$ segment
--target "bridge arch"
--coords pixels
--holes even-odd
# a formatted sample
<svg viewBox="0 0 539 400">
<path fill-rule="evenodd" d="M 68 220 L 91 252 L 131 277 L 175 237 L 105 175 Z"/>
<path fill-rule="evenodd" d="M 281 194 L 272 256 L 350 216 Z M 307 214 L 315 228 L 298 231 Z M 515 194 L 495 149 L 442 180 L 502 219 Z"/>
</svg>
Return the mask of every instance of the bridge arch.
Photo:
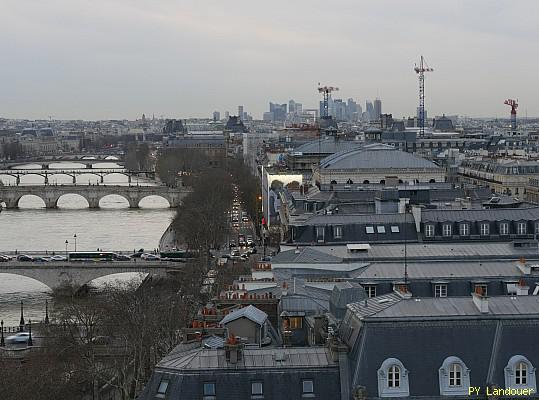
<svg viewBox="0 0 539 400">
<path fill-rule="evenodd" d="M 137 206 L 140 207 L 141 202 L 145 199 L 149 198 L 150 197 L 155 197 L 163 199 L 167 202 L 169 208 L 172 207 L 171 200 L 168 195 L 162 194 L 146 194 L 148 195 L 143 195 L 139 200 Z"/>
<path fill-rule="evenodd" d="M 47 207 L 47 203 L 45 198 L 44 198 L 38 194 L 30 193 L 25 193 L 23 194 L 18 196 L 13 199 L 12 200 L 13 204 L 7 204 L 8 209 L 9 208 L 19 208 L 21 199 L 26 197 L 27 198 L 36 198 L 41 200 L 43 204 L 44 209 L 45 208 Z"/>
<path fill-rule="evenodd" d="M 62 193 L 56 200 L 54 206 L 54 208 L 57 208 L 59 205 L 60 200 L 66 196 L 70 196 L 84 199 L 87 203 L 88 204 L 87 207 L 90 207 L 90 200 L 88 197 L 81 193 Z M 74 207 L 66 207 L 68 208 L 72 208 Z M 79 208 L 80 207 L 76 207 L 74 208 Z"/>
<path fill-rule="evenodd" d="M 138 202 L 135 201 L 131 199 L 127 196 L 123 194 L 119 191 L 116 193 L 109 193 L 98 198 L 97 201 L 97 207 L 94 208 L 112 208 L 110 207 L 104 207 L 101 205 L 101 201 L 106 198 L 112 196 L 118 196 L 124 199 L 127 203 L 129 208 L 134 208 L 138 207 Z"/>
</svg>

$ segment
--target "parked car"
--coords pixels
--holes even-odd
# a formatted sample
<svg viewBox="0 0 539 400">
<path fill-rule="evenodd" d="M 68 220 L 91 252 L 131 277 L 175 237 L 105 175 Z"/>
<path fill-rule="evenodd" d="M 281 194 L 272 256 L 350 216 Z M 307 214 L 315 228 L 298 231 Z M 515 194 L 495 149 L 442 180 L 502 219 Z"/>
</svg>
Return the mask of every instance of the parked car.
<svg viewBox="0 0 539 400">
<path fill-rule="evenodd" d="M 149 253 L 145 253 L 141 255 L 141 259 L 149 261 L 155 261 L 160 260 L 160 257 L 154 254 Z"/>
<path fill-rule="evenodd" d="M 67 261 L 67 258 L 65 256 L 59 255 L 55 255 L 51 257 L 50 256 L 50 261 L 54 261 L 56 262 L 63 261 Z"/>
<path fill-rule="evenodd" d="M 0 255 L 0 262 L 7 262 L 11 260 L 7 257 L 2 255 Z"/>
<path fill-rule="evenodd" d="M 116 255 L 115 260 L 118 261 L 129 261 L 132 259 L 129 256 L 121 254 L 117 254 L 119 255 Z"/>
<path fill-rule="evenodd" d="M 27 332 L 19 332 L 14 335 L 10 336 L 9 336 L 5 339 L 6 343 L 12 344 L 16 344 L 27 343 L 29 339 L 29 333 Z"/>
<path fill-rule="evenodd" d="M 33 261 L 33 257 L 26 255 L 20 255 L 17 257 L 17 261 L 25 262 L 29 262 Z"/>
<path fill-rule="evenodd" d="M 35 262 L 48 262 L 50 261 L 50 257 L 34 257 L 32 261 Z"/>
</svg>

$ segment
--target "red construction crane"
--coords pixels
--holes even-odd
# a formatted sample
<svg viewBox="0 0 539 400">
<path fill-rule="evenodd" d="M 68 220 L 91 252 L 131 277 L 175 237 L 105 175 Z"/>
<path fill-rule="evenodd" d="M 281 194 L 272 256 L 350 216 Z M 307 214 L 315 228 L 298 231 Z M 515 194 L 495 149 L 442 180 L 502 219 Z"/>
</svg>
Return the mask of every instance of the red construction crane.
<svg viewBox="0 0 539 400">
<path fill-rule="evenodd" d="M 516 121 L 516 117 L 518 105 L 518 100 L 508 99 L 504 101 L 504 104 L 510 106 L 511 108 L 511 119 L 510 117 L 511 124 L 511 128 L 513 132 L 516 131 L 517 126 Z"/>
<path fill-rule="evenodd" d="M 414 65 L 414 70 L 419 76 L 419 111 L 418 120 L 420 137 L 424 136 L 425 115 L 424 110 L 425 103 L 424 82 L 424 72 L 431 72 L 435 70 L 429 67 L 423 57 L 421 55 L 419 67 L 418 65 Z"/>
<path fill-rule="evenodd" d="M 321 87 L 319 82 L 318 85 L 318 89 L 319 93 L 323 93 L 323 108 L 324 106 L 323 113 L 324 115 L 321 117 L 326 120 L 329 116 L 328 103 L 329 99 L 329 95 L 334 91 L 338 91 L 340 89 L 337 87 L 329 86 L 325 86 Z"/>
</svg>

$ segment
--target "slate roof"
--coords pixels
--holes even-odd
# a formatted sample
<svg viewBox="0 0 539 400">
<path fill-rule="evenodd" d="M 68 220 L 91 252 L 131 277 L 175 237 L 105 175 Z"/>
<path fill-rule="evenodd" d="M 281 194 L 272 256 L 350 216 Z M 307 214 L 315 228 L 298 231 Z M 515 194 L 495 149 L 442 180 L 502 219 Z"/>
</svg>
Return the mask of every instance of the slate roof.
<svg viewBox="0 0 539 400">
<path fill-rule="evenodd" d="M 321 153 L 332 154 L 341 151 L 350 149 L 352 147 L 360 147 L 362 144 L 358 142 L 347 140 L 340 140 L 335 138 L 335 136 L 327 136 L 320 140 L 317 139 L 306 143 L 299 146 L 292 151 L 295 152 L 300 152 L 304 154 L 316 154 Z"/>
<path fill-rule="evenodd" d="M 201 347 L 181 353 L 172 353 L 157 364 L 157 369 L 170 370 L 200 370 L 217 369 L 276 368 L 280 369 L 304 367 L 322 367 L 336 365 L 332 360 L 329 351 L 326 347 L 276 348 L 258 348 L 254 349 L 244 348 L 242 358 L 235 364 L 230 363 L 226 360 L 225 349 L 206 349 Z"/>
<path fill-rule="evenodd" d="M 488 298 L 488 313 L 481 313 L 474 303 L 472 296 L 462 297 L 430 298 L 413 298 L 405 300 L 396 294 L 386 298 L 391 300 L 380 304 L 381 299 L 387 296 L 382 296 L 370 299 L 366 308 L 362 302 L 350 304 L 347 307 L 359 317 L 366 317 L 380 319 L 411 319 L 416 318 L 420 319 L 472 317 L 480 319 L 494 317 L 509 317 L 516 319 L 520 316 L 531 317 L 529 316 L 539 317 L 539 296 L 498 296 Z M 376 304 L 382 307 L 378 310 L 373 309 Z"/>
<path fill-rule="evenodd" d="M 342 258 L 323 252 L 319 251 L 315 248 L 311 247 L 304 247 L 299 249 L 299 253 L 297 252 L 298 250 L 292 250 L 282 251 L 274 257 L 272 259 L 272 264 L 275 263 L 279 264 L 286 263 L 338 263 L 342 262 Z"/>
<path fill-rule="evenodd" d="M 521 271 L 513 261 L 484 261 L 480 262 L 474 261 L 469 262 L 465 261 L 453 262 L 455 261 L 429 262 L 407 262 L 407 268 L 408 276 L 412 279 L 447 278 L 500 277 L 511 277 L 523 275 Z M 398 279 L 402 278 L 403 272 L 403 262 L 375 262 L 370 264 L 365 268 L 358 272 L 354 277 L 361 280 L 394 279 Z"/>
<path fill-rule="evenodd" d="M 354 148 L 339 152 L 327 157 L 320 162 L 320 169 L 375 169 L 402 168 L 429 169 L 441 169 L 437 165 L 432 162 L 409 153 L 398 150 L 392 146 L 381 144 L 372 144 L 358 148 Z"/>
<path fill-rule="evenodd" d="M 308 215 L 303 221 L 296 217 L 294 225 L 299 225 L 346 224 L 386 224 L 413 223 L 414 219 L 412 215 L 405 215 L 402 213 L 397 214 L 348 214 L 344 215 L 336 214 Z"/>
<path fill-rule="evenodd" d="M 422 210 L 421 217 L 422 222 L 444 222 L 448 221 L 452 222 L 459 221 L 504 221 L 502 220 L 515 221 L 526 220 L 539 221 L 539 207 L 529 207 L 531 208 L 489 209 L 448 210 Z"/>
<path fill-rule="evenodd" d="M 244 317 L 262 326 L 266 321 L 268 317 L 266 313 L 259 309 L 251 305 L 234 311 L 226 315 L 220 322 L 220 324 L 224 325 L 240 318 Z"/>
</svg>

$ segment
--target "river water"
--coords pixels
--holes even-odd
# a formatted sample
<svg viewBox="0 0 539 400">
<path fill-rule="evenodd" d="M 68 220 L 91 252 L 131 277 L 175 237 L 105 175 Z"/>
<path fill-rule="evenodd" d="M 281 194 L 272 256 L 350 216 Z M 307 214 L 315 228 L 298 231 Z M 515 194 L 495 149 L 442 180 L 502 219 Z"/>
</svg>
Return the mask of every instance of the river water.
<svg viewBox="0 0 539 400">
<path fill-rule="evenodd" d="M 101 201 L 99 210 L 89 209 L 85 199 L 77 195 L 65 195 L 58 200 L 58 210 L 45 210 L 43 200 L 34 196 L 25 196 L 20 201 L 18 210 L 3 210 L 0 214 L 0 254 L 11 252 L 45 251 L 63 254 L 66 249 L 66 240 L 68 251 L 74 251 L 76 238 L 77 251 L 94 251 L 98 248 L 105 250 L 130 251 L 141 248 L 148 249 L 157 248 L 160 238 L 174 216 L 174 210 L 169 208 L 166 200 L 152 195 L 142 200 L 139 209 L 129 209 L 127 200 L 120 196 L 112 195 L 104 197 Z M 50 294 L 48 288 L 35 280 L 10 274 L 0 274 L 0 317 L 6 325 L 18 325 L 20 310 L 20 300 L 24 302 L 25 318 L 39 321 L 44 318 L 46 298 L 50 300 Z M 120 174 L 111 174 L 104 177 L 104 183 L 114 185 L 128 185 L 127 177 Z M 38 175 L 21 176 L 21 185 L 30 185 L 43 184 L 44 178 Z M 137 274 L 121 274 L 103 278 L 94 282 L 98 285 L 106 281 L 139 278 Z M 72 177 L 64 175 L 49 176 L 49 184 L 72 184 Z M 100 178 L 89 173 L 77 177 L 77 184 L 96 184 Z M 85 165 L 70 163 L 50 164 L 50 169 L 72 170 L 78 168 L 85 168 Z M 15 185 L 15 177 L 3 175 L 0 170 L 0 180 L 6 185 Z M 104 169 L 117 168 L 117 164 L 108 162 L 94 165 L 93 169 Z M 153 184 L 145 180 L 133 178 L 131 184 L 148 185 Z M 39 165 L 28 165 L 23 169 L 38 169 Z"/>
</svg>

